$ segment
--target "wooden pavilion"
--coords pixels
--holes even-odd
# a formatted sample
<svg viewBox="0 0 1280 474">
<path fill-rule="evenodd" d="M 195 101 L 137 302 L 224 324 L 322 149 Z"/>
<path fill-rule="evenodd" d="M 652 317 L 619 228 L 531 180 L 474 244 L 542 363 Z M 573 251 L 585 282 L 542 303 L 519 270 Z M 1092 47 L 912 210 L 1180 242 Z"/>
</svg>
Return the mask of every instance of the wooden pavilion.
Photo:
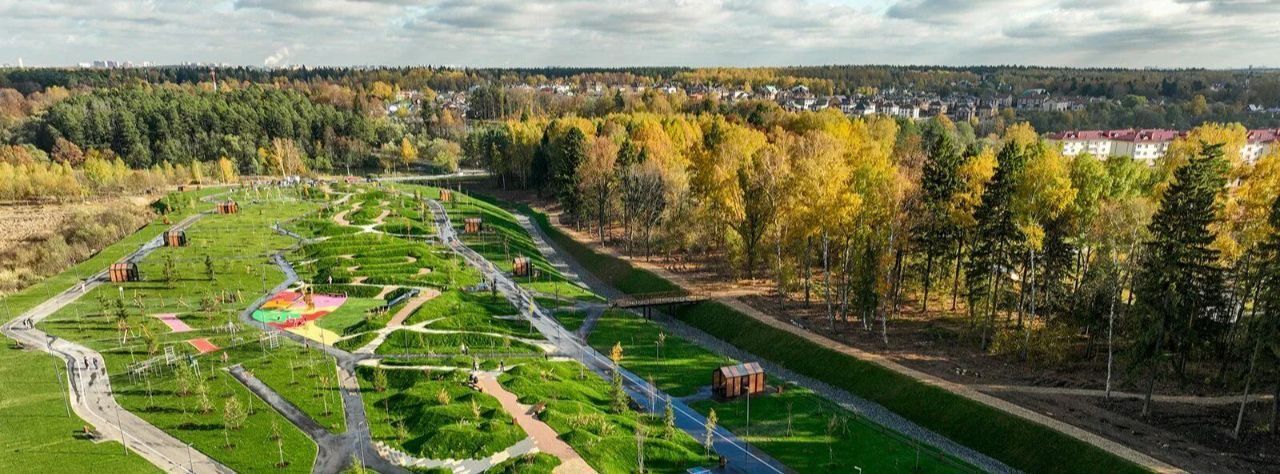
<svg viewBox="0 0 1280 474">
<path fill-rule="evenodd" d="M 712 392 L 714 397 L 723 400 L 735 398 L 744 395 L 752 395 L 763 392 L 765 388 L 765 373 L 756 361 L 737 365 L 720 367 L 712 373 Z"/>
</svg>

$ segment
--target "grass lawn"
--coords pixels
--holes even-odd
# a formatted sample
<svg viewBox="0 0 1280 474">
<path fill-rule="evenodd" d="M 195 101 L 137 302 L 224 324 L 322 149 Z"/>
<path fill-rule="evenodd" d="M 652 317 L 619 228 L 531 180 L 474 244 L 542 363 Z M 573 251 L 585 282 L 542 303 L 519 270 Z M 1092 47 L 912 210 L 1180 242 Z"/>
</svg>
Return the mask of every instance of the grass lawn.
<svg viewBox="0 0 1280 474">
<path fill-rule="evenodd" d="M 7 343 L 0 346 L 0 472 L 34 472 L 41 468 L 69 472 L 93 472 L 98 474 L 162 472 L 141 457 L 132 453 L 125 455 L 121 445 L 116 442 L 95 443 L 91 441 L 77 438 L 76 434 L 87 424 L 72 412 L 68 417 L 65 399 L 68 395 L 65 385 L 65 367 L 60 360 L 42 353 L 14 350 Z M 60 384 L 55 376 L 55 365 L 64 382 Z"/>
<path fill-rule="evenodd" d="M 503 271 L 511 272 L 514 258 L 520 256 L 528 258 L 540 276 L 515 278 L 517 284 L 531 291 L 548 295 L 556 295 L 561 298 L 588 301 L 603 301 L 599 297 L 561 275 L 538 249 L 533 239 L 519 223 L 512 213 L 495 200 L 470 196 L 454 192 L 454 202 L 442 203 L 463 242 Z M 403 189 L 434 199 L 439 199 L 439 188 L 415 185 L 398 185 Z M 479 234 L 463 234 L 465 218 L 480 217 L 486 232 Z"/>
<path fill-rule="evenodd" d="M 443 293 L 420 306 L 406 321 L 407 326 L 431 320 L 429 328 L 473 331 L 515 335 L 523 337 L 541 338 L 535 330 L 532 334 L 528 323 L 506 319 L 497 319 L 493 316 L 516 316 L 519 311 L 503 297 L 485 292 L 470 293 L 452 290 Z"/>
<path fill-rule="evenodd" d="M 385 299 L 377 298 L 350 297 L 337 310 L 318 319 L 315 323 L 322 328 L 341 334 L 346 334 L 348 329 L 363 324 L 366 319 L 366 313 L 373 309 L 386 304 Z"/>
<path fill-rule="evenodd" d="M 264 351 L 256 344 L 250 344 L 239 356 L 243 366 L 266 385 L 296 406 L 322 426 L 335 433 L 345 432 L 345 418 L 343 412 L 343 402 L 337 386 L 336 364 L 333 358 L 312 349 L 305 348 L 289 339 L 281 338 L 281 344 L 276 350 Z"/>
<path fill-rule="evenodd" d="M 316 454 L 313 442 L 282 417 L 259 402 L 241 429 L 227 431 L 235 447 L 227 448 L 223 430 L 223 403 L 233 397 L 245 407 L 256 398 L 222 369 L 221 351 L 197 357 L 206 391 L 202 397 L 190 389 L 180 394 L 178 378 L 171 367 L 151 379 L 134 379 L 125 374 L 128 365 L 157 355 L 170 346 L 180 355 L 196 353 L 188 339 L 204 338 L 221 349 L 256 339 L 256 330 L 235 324 L 235 315 L 267 287 L 274 286 L 284 275 L 266 259 L 269 253 L 292 244 L 294 240 L 267 232 L 270 223 L 302 215 L 317 207 L 315 203 L 297 199 L 292 192 L 279 193 L 284 199 L 257 202 L 254 196 L 239 192 L 232 195 L 242 206 L 239 214 L 206 216 L 187 230 L 189 247 L 159 249 L 138 265 L 144 281 L 102 285 L 51 316 L 40 326 L 50 333 L 85 345 L 103 353 L 121 406 L 239 472 L 275 471 L 277 447 L 272 435 L 278 431 L 286 453 L 287 471 L 308 472 Z M 194 330 L 175 334 L 156 317 L 156 313 L 174 313 Z M 233 364 L 254 351 L 231 350 L 226 364 Z M 207 274 L 205 255 L 213 260 L 213 279 Z M 240 330 L 236 333 L 225 332 L 228 322 Z M 120 332 L 121 321 L 129 332 Z"/>
<path fill-rule="evenodd" d="M 671 439 L 664 439 L 662 420 L 630 411 L 610 413 L 609 383 L 586 370 L 578 362 L 536 362 L 512 368 L 499 379 L 503 386 L 518 396 L 521 403 L 530 405 L 545 402 L 547 407 L 541 418 L 592 467 L 602 474 L 630 474 L 637 470 L 637 446 L 635 431 L 642 425 L 647 434 L 644 446 L 646 471 L 656 473 L 683 473 L 691 467 L 714 465 L 714 458 L 705 455 L 701 445 L 686 433 L 677 429 Z M 585 377 L 579 377 L 585 370 Z"/>
<path fill-rule="evenodd" d="M 507 448 L 525 438 L 525 433 L 501 407 L 496 399 L 465 386 L 466 375 L 459 372 L 436 372 L 429 375 L 417 370 L 384 369 L 388 383 L 386 391 L 375 391 L 373 384 L 375 369 L 359 366 L 358 371 L 364 401 L 369 418 L 372 437 L 415 456 L 430 459 L 445 459 L 482 458 Z"/>
<path fill-rule="evenodd" d="M 916 444 L 904 437 L 859 417 L 806 389 L 788 385 L 782 394 L 770 393 L 753 397 L 750 401 L 750 428 L 747 427 L 745 398 L 721 403 L 709 399 L 694 403 L 692 408 L 705 415 L 712 409 L 716 411 L 721 425 L 800 473 L 822 473 L 851 470 L 854 465 L 866 472 L 955 473 L 980 471 L 926 447 L 921 447 L 918 466 Z M 780 381 L 769 379 L 771 387 Z"/>
<path fill-rule="evenodd" d="M 163 218 L 157 218 L 131 235 L 104 249 L 88 259 L 54 276 L 45 279 L 23 290 L 0 299 L 0 319 L 7 321 L 46 300 L 55 294 L 76 284 L 85 277 L 107 268 L 111 264 L 139 248 L 142 244 L 167 230 L 170 226 L 163 223 Z M 211 208 L 212 204 L 199 201 L 200 197 L 225 191 L 225 188 L 206 188 L 199 191 L 190 191 L 182 193 L 170 193 L 168 199 L 176 199 L 180 196 L 188 197 L 190 203 L 187 207 L 170 215 L 170 220 L 175 223 L 197 212 Z"/>
<path fill-rule="evenodd" d="M 464 344 L 470 353 L 479 354 L 541 354 L 542 350 L 530 344 L 509 338 L 475 333 L 448 333 L 444 334 L 415 332 L 406 330 L 398 330 L 389 334 L 385 340 L 376 350 L 376 354 L 461 354 Z"/>
<path fill-rule="evenodd" d="M 492 467 L 485 472 L 492 474 L 551 474 L 554 469 L 561 464 L 558 458 L 549 454 L 540 452 L 510 459 Z"/>
<path fill-rule="evenodd" d="M 601 316 L 588 338 L 588 343 L 602 354 L 610 354 L 614 344 L 621 343 L 623 350 L 622 366 L 641 377 L 652 378 L 658 387 L 675 397 L 691 395 L 701 387 L 710 385 L 712 372 L 718 367 L 736 364 L 733 360 L 717 355 L 681 338 L 667 336 L 661 347 L 658 346 L 659 335 L 664 333 L 657 324 L 627 312 L 614 310 L 608 310 Z"/>
<path fill-rule="evenodd" d="M 363 284 L 394 285 L 448 289 L 472 286 L 482 281 L 479 272 L 469 266 L 459 257 L 434 245 L 378 233 L 365 233 L 336 236 L 306 245 L 289 256 L 303 280 L 317 284 L 348 283 L 363 278 Z"/>
<path fill-rule="evenodd" d="M 1078 466 L 1088 466 L 1094 472 L 1145 472 L 1142 468 L 1093 446 L 1046 427 L 919 382 L 873 363 L 863 361 L 817 345 L 790 333 L 767 326 L 718 303 L 709 302 L 683 308 L 676 313 L 678 318 L 733 345 L 877 403 L 929 429 L 1025 472 L 1074 472 Z"/>
<path fill-rule="evenodd" d="M 561 310 L 553 313 L 553 317 L 567 330 L 571 332 L 576 331 L 583 326 L 589 314 L 585 311 L 579 311 Z"/>
</svg>

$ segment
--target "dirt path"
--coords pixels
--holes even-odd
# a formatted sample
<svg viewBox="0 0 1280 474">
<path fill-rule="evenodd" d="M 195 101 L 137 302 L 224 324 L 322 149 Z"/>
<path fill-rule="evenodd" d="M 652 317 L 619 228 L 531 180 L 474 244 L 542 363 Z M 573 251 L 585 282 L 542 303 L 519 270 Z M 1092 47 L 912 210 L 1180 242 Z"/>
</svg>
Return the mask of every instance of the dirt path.
<svg viewBox="0 0 1280 474">
<path fill-rule="evenodd" d="M 1041 395 L 1062 395 L 1086 397 L 1106 397 L 1105 390 L 1073 388 L 987 384 L 972 384 L 968 386 L 979 391 L 988 393 L 1013 392 Z M 1241 395 L 1204 396 L 1152 394 L 1152 400 L 1156 402 L 1169 403 L 1177 403 L 1202 406 L 1237 405 L 1241 402 Z M 1145 394 L 1112 390 L 1111 398 L 1126 399 L 1145 399 Z M 1249 402 L 1270 401 L 1273 397 L 1269 394 L 1255 394 L 1249 396 Z"/>
<path fill-rule="evenodd" d="M 722 303 L 760 322 L 804 338 L 823 347 L 866 361 L 875 363 L 923 383 L 941 388 L 951 393 L 1048 427 L 1159 473 L 1181 473 L 1185 471 L 1107 438 L 977 390 L 968 386 L 948 381 L 932 375 L 909 368 L 883 356 L 858 349 L 809 331 L 787 324 L 739 300 L 738 296 L 761 294 L 758 290 L 732 288 L 733 283 L 712 283 L 694 282 L 659 265 L 629 258 L 610 248 L 599 245 L 584 235 L 569 228 L 555 223 L 556 219 L 549 219 L 557 229 L 596 251 L 624 259 L 636 266 L 652 272 L 688 290 L 712 296 Z"/>
<path fill-rule="evenodd" d="M 1109 439 L 1015 404 L 978 391 L 972 387 L 952 382 L 906 367 L 881 355 L 860 350 L 797 327 L 786 324 L 734 298 L 723 298 L 720 302 L 762 323 L 804 338 L 823 347 L 866 361 L 872 362 L 926 384 L 938 387 L 954 394 L 1045 426 L 1085 442 L 1158 473 L 1181 473 L 1185 471 Z"/>
<path fill-rule="evenodd" d="M 498 383 L 493 373 L 479 373 L 478 386 L 481 392 L 494 397 L 533 441 L 538 450 L 556 456 L 562 463 L 553 472 L 558 474 L 596 473 L 567 443 L 559 439 L 555 431 L 546 424 L 533 416 L 531 407 L 519 403 L 516 396 L 507 390 Z"/>
<path fill-rule="evenodd" d="M 417 296 L 408 301 L 406 305 L 397 312 L 388 323 L 386 327 L 400 327 L 406 319 L 424 303 L 440 295 L 439 291 L 431 289 L 422 289 Z"/>
<path fill-rule="evenodd" d="M 350 212 L 354 212 L 360 209 L 360 204 L 358 203 L 351 209 L 345 210 L 338 213 L 334 215 L 334 219 L 337 224 L 344 226 L 350 226 L 350 223 L 346 217 Z"/>
<path fill-rule="evenodd" d="M 375 226 L 384 224 L 384 219 L 390 214 L 390 210 L 384 208 L 381 213 L 374 219 L 373 224 Z"/>
</svg>

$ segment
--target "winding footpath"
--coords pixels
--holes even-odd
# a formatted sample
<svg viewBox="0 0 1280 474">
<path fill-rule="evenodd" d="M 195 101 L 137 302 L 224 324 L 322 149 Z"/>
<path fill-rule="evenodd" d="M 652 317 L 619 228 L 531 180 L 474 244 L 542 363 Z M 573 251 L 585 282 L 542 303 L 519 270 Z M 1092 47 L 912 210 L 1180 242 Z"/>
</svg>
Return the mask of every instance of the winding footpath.
<svg viewBox="0 0 1280 474">
<path fill-rule="evenodd" d="M 107 269 L 86 278 L 85 282 L 67 289 L 18 316 L 1 327 L 0 332 L 29 348 L 37 348 L 64 360 L 66 365 L 72 406 L 77 415 L 95 427 L 102 439 L 118 441 L 162 470 L 172 473 L 229 473 L 233 471 L 121 407 L 114 398 L 108 374 L 103 370 L 96 370 L 83 366 L 86 359 L 95 367 L 105 367 L 105 363 L 100 353 L 82 345 L 50 335 L 33 326 L 107 281 Z M 144 244 L 125 259 L 135 263 L 164 245 L 162 233 Z M 172 228 L 181 230 L 188 227 L 207 214 L 197 213 L 182 220 Z"/>
<path fill-rule="evenodd" d="M 613 363 L 605 356 L 584 343 L 561 325 L 536 303 L 532 295 L 517 285 L 509 276 L 459 240 L 444 208 L 437 200 L 429 200 L 429 206 L 435 216 L 436 224 L 441 241 L 481 271 L 482 275 L 517 308 L 548 341 L 552 341 L 562 355 L 575 359 L 600 376 L 607 379 L 615 369 Z M 699 440 L 705 437 L 705 417 L 680 401 L 671 397 L 640 377 L 622 368 L 617 368 L 624 381 L 624 388 L 636 403 L 655 414 L 660 414 L 668 400 L 671 401 L 678 428 Z M 742 440 L 723 427 L 717 426 L 712 435 L 715 451 L 726 458 L 727 466 L 724 472 L 781 474 L 793 472 L 781 463 Z"/>
</svg>

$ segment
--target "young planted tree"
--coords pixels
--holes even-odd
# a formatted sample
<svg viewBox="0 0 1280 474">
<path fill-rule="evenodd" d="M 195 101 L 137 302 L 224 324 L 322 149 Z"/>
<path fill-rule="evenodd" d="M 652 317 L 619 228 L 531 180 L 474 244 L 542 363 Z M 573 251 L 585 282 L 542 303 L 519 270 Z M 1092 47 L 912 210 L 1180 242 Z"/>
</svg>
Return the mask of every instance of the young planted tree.
<svg viewBox="0 0 1280 474">
<path fill-rule="evenodd" d="M 1135 278 L 1136 312 L 1141 319 L 1139 339 L 1135 345 L 1135 363 L 1146 365 L 1148 380 L 1142 415 L 1150 414 L 1150 399 L 1164 363 L 1171 353 L 1173 369 L 1182 376 L 1186 357 L 1199 340 L 1209 335 L 1209 327 L 1224 308 L 1224 273 L 1218 262 L 1218 250 L 1213 247 L 1215 237 L 1209 226 L 1215 221 L 1216 201 L 1226 182 L 1224 175 L 1226 164 L 1222 157 L 1222 145 L 1203 145 L 1200 153 L 1174 172 L 1174 178 L 1150 224 L 1152 239 L 1146 243 L 1139 270 Z"/>
</svg>

